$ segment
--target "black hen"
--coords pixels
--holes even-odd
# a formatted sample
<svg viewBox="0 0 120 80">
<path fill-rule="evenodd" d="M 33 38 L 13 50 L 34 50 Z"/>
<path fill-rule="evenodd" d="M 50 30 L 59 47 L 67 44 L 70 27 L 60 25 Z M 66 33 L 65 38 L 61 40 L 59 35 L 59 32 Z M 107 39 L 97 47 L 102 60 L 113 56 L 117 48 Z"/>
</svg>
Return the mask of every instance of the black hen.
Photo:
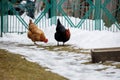
<svg viewBox="0 0 120 80">
<path fill-rule="evenodd" d="M 59 18 L 57 21 L 57 25 L 55 35 L 54 35 L 56 42 L 57 40 L 57 45 L 59 45 L 59 42 L 63 42 L 63 46 L 64 44 L 64 43 L 70 39 L 70 30 L 69 29 L 65 29 L 65 27 L 61 24 Z"/>
</svg>

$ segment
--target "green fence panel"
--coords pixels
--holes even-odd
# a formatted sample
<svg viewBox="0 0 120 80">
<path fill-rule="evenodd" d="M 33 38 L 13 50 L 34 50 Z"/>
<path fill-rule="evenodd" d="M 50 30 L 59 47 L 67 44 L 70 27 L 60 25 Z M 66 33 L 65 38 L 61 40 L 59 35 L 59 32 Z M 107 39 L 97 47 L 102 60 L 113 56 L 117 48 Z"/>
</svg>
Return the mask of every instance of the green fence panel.
<svg viewBox="0 0 120 80">
<path fill-rule="evenodd" d="M 39 27 L 43 28 L 47 26 L 50 26 L 57 23 L 57 18 L 60 18 L 62 24 L 68 27 L 78 28 L 84 30 L 102 30 L 115 31 L 115 32 L 120 30 L 120 0 L 35 0 L 38 1 L 40 3 L 44 3 L 45 8 L 39 12 L 38 12 L 37 16 L 36 14 L 34 14 L 35 18 L 36 19 L 32 19 L 36 25 L 37 24 Z M 0 0 L 0 36 L 2 36 L 2 33 L 10 32 L 14 32 L 21 33 L 26 32 L 28 28 L 29 19 L 31 19 L 32 18 L 28 17 L 27 13 L 32 12 L 34 13 L 34 10 L 36 10 L 36 9 L 33 3 L 31 1 L 31 4 L 26 1 L 26 3 L 22 4 L 21 3 L 17 4 L 16 3 L 22 0 Z M 20 14 L 20 12 L 16 10 L 15 6 L 20 6 L 18 7 L 24 10 L 24 13 Z M 43 4 L 40 4 L 39 7 L 43 5 Z M 28 18 L 25 17 L 27 16 Z"/>
<path fill-rule="evenodd" d="M 101 0 L 97 0 L 95 3 L 95 17 L 94 15 L 95 23 L 95 30 L 101 30 Z"/>
</svg>

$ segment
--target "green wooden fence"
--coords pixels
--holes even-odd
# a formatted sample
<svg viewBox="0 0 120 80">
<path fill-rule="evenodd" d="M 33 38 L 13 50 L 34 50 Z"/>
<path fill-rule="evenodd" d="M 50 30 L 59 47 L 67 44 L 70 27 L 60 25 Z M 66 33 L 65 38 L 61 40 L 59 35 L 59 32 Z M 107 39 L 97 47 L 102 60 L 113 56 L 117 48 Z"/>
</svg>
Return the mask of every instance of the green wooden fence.
<svg viewBox="0 0 120 80">
<path fill-rule="evenodd" d="M 35 19 L 33 19 L 34 23 L 38 25 L 39 27 L 43 28 L 53 25 L 51 24 L 56 24 L 57 19 L 58 17 L 64 26 L 69 27 L 78 28 L 84 30 L 106 30 L 116 32 L 120 30 L 120 0 L 36 0 L 37 2 L 35 3 L 42 3 L 42 4 L 36 7 L 36 5 L 32 7 L 30 4 L 31 3 L 26 3 L 24 0 L 24 3 L 18 3 L 20 4 L 16 3 L 22 0 L 0 0 L 0 36 L 2 36 L 2 33 L 23 33 L 27 31 L 28 27 L 28 23 L 31 18 L 26 15 L 27 13 L 32 12 L 30 13 L 35 12 L 30 9 L 34 7 L 35 7 L 35 10 L 38 7 L 43 6 L 43 4 L 44 3 L 44 8 L 38 13 L 34 13 L 35 17 Z M 20 14 L 21 12 L 16 10 L 19 10 L 14 7 L 18 6 L 21 10 L 22 11 L 23 8 L 24 12 L 23 14 Z M 12 11 L 12 15 L 10 14 Z M 26 0 L 28 1 L 30 0 Z M 49 18 L 48 16 L 49 14 Z"/>
</svg>

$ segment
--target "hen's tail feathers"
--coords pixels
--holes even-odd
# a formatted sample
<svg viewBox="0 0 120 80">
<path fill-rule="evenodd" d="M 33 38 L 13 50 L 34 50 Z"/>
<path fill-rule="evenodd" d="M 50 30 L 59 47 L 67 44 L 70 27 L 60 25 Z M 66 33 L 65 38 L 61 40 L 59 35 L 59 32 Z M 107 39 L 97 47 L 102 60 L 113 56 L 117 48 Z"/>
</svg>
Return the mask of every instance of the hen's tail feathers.
<svg viewBox="0 0 120 80">
<path fill-rule="evenodd" d="M 61 23 L 59 19 L 57 21 L 57 25 L 60 25 Z"/>
<path fill-rule="evenodd" d="M 29 25 L 32 24 L 32 20 L 30 18 L 29 23 Z"/>
</svg>

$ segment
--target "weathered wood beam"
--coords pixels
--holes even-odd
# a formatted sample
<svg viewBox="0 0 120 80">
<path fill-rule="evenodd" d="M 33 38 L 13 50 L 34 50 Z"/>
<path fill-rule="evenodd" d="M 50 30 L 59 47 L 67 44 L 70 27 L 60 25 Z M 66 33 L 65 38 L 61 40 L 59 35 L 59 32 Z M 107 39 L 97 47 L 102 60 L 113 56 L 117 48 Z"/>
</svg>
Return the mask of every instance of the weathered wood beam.
<svg viewBox="0 0 120 80">
<path fill-rule="evenodd" d="M 102 49 L 104 48 L 100 49 L 93 49 L 91 50 L 92 62 L 94 63 L 98 62 L 111 61 L 119 61 L 120 63 L 120 47 L 116 47 L 118 48 L 106 48 Z"/>
</svg>

